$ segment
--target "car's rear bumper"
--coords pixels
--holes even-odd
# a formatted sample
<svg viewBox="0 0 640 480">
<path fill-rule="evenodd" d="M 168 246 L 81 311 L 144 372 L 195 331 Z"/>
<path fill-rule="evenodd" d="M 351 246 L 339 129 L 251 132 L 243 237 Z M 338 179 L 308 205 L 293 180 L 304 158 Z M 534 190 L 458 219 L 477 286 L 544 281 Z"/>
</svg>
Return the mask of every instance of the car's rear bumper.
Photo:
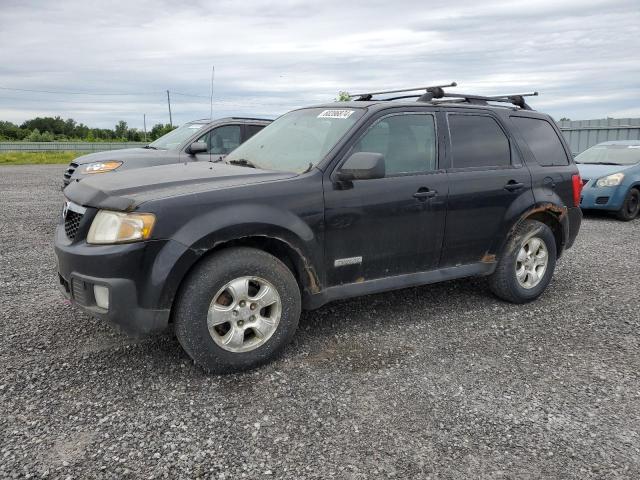
<svg viewBox="0 0 640 480">
<path fill-rule="evenodd" d="M 581 209 L 578 207 L 569 207 L 567 210 L 567 218 L 565 234 L 565 243 L 564 248 L 567 249 L 572 247 L 579 232 L 581 226 L 581 222 L 583 217 Z"/>
</svg>

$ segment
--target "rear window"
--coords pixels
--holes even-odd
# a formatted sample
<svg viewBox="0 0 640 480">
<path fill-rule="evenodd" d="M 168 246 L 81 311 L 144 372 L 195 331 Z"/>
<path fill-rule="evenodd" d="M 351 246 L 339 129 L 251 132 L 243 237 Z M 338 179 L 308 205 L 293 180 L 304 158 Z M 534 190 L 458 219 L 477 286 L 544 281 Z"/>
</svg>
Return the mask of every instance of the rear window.
<svg viewBox="0 0 640 480">
<path fill-rule="evenodd" d="M 518 117 L 512 116 L 511 118 L 521 133 L 538 163 L 543 166 L 551 166 L 568 165 L 569 161 L 563 146 L 554 128 L 546 120 L 523 117 Z"/>
<path fill-rule="evenodd" d="M 510 144 L 503 131 L 495 120 L 489 116 L 449 114 L 448 118 L 451 140 L 452 168 L 489 167 L 502 167 L 511 165 Z"/>
</svg>

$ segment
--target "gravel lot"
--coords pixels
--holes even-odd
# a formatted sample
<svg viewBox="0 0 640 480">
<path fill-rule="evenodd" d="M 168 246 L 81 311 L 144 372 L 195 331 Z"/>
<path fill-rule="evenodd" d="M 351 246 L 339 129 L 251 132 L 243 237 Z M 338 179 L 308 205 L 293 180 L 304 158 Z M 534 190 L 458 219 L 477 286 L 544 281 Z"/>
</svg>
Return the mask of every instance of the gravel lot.
<svg viewBox="0 0 640 480">
<path fill-rule="evenodd" d="M 63 199 L 59 187 L 64 166 L 0 167 L 0 460 L 0 477 L 101 478 L 347 478 L 640 478 L 640 280 L 640 220 L 625 224 L 605 217 L 587 217 L 576 245 L 560 262 L 550 290 L 533 305 L 515 306 L 494 299 L 480 280 L 464 280 L 335 303 L 303 315 L 298 335 L 281 360 L 249 373 L 227 376 L 208 376 L 192 365 L 171 334 L 133 340 L 67 305 L 58 293 L 52 237 Z"/>
</svg>

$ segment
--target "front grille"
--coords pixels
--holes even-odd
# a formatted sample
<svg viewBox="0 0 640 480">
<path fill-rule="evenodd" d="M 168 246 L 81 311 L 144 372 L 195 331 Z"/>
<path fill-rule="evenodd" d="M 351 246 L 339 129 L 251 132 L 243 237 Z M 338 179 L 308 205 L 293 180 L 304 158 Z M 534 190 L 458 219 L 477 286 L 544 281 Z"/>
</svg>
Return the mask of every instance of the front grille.
<svg viewBox="0 0 640 480">
<path fill-rule="evenodd" d="M 78 164 L 74 162 L 72 162 L 66 170 L 63 176 L 63 181 L 65 186 L 69 184 L 72 176 L 78 166 Z"/>
<path fill-rule="evenodd" d="M 77 233 L 79 229 L 80 224 L 83 214 L 70 210 L 68 210 L 66 216 L 64 220 L 64 224 L 65 232 L 67 236 L 70 240 L 74 240 Z"/>
</svg>

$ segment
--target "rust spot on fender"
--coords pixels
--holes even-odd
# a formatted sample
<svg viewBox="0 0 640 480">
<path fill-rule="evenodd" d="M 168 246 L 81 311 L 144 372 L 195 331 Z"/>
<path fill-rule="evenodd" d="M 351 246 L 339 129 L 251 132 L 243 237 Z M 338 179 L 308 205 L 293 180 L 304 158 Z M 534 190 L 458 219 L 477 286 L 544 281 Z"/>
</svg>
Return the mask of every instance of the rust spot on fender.
<svg viewBox="0 0 640 480">
<path fill-rule="evenodd" d="M 307 276 L 308 283 L 310 292 L 315 294 L 321 291 L 317 274 L 314 268 L 309 261 L 305 256 L 301 250 L 284 239 L 280 237 L 262 235 L 267 238 L 271 238 L 280 241 L 284 243 L 298 254 L 298 258 L 302 261 L 304 271 Z"/>
<path fill-rule="evenodd" d="M 496 259 L 496 255 L 495 254 L 491 254 L 487 253 L 479 260 L 483 263 L 495 263 Z"/>
<path fill-rule="evenodd" d="M 565 207 L 560 207 L 552 203 L 544 203 L 532 209 L 525 212 L 515 224 L 514 224 L 509 233 L 511 235 L 513 232 L 522 221 L 532 215 L 538 213 L 552 213 L 557 215 L 560 221 L 565 215 L 566 217 L 568 209 Z"/>
</svg>

